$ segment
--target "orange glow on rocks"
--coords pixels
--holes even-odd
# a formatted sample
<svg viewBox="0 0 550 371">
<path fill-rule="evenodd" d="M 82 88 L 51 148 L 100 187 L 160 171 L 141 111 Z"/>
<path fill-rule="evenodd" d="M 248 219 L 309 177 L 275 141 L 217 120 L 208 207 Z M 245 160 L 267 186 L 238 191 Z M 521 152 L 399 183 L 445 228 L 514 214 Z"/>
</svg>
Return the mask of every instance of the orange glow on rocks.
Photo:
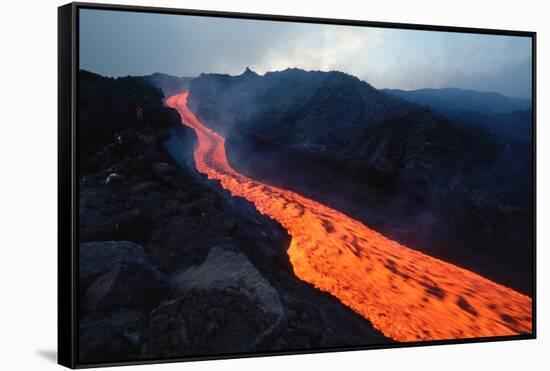
<svg viewBox="0 0 550 371">
<path fill-rule="evenodd" d="M 411 249 L 387 238 L 363 224 L 338 211 L 291 191 L 261 183 L 239 173 L 229 165 L 226 156 L 224 138 L 201 123 L 187 106 L 188 91 L 168 98 L 167 104 L 179 112 L 183 124 L 194 129 L 198 138 L 198 146 L 194 153 L 196 168 L 210 179 L 216 180 L 233 195 L 242 197 L 254 204 L 258 211 L 279 222 L 288 232 L 292 239 L 287 252 L 296 276 L 322 290 L 330 293 L 344 304 L 366 318 L 385 335 L 397 341 L 416 341 L 499 336 L 532 333 L 532 299 L 511 289 L 491 281 L 475 273 Z"/>
</svg>

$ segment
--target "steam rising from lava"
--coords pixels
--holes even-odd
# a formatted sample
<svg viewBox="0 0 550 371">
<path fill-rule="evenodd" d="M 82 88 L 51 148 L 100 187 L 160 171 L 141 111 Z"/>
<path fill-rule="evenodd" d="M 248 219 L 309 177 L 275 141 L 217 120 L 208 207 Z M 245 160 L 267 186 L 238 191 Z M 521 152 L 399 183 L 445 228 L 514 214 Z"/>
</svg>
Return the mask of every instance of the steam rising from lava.
<svg viewBox="0 0 550 371">
<path fill-rule="evenodd" d="M 467 270 L 418 252 L 389 239 L 342 213 L 291 191 L 261 183 L 239 173 L 229 165 L 226 156 L 224 138 L 201 123 L 187 106 L 188 91 L 168 98 L 167 104 L 178 111 L 184 124 L 194 129 L 198 138 L 198 146 L 194 153 L 197 170 L 212 179 L 219 180 L 222 187 L 230 191 L 232 195 L 246 198 L 262 213 L 279 222 L 288 232 L 292 238 L 288 253 L 295 275 L 338 298 L 342 303 L 366 318 L 385 335 L 397 341 L 433 340 L 512 335 L 532 332 L 532 302 L 531 298 Z"/>
</svg>

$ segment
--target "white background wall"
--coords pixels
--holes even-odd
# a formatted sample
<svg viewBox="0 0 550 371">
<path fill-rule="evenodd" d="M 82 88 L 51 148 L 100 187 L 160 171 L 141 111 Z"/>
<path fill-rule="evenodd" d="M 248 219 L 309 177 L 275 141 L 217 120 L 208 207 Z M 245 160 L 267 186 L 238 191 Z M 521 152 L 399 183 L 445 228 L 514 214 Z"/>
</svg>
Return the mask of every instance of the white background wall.
<svg viewBox="0 0 550 371">
<path fill-rule="evenodd" d="M 2 2 L 0 29 L 0 255 L 0 370 L 43 370 L 59 368 L 55 363 L 56 337 L 56 161 L 57 156 L 56 117 L 57 50 L 56 45 L 57 6 L 64 3 L 56 0 L 22 1 L 11 0 Z M 377 0 L 300 1 L 296 0 L 257 1 L 245 0 L 181 0 L 133 1 L 125 0 L 126 4 L 292 15 L 445 25 L 530 30 L 538 32 L 538 340 L 336 353 L 147 366 L 157 370 L 292 370 L 368 369 L 373 370 L 499 370 L 542 369 L 550 364 L 549 305 L 550 293 L 548 289 L 550 264 L 548 257 L 550 197 L 547 192 L 550 188 L 550 129 L 547 125 L 549 98 L 549 75 L 545 69 L 550 63 L 548 11 L 544 11 L 544 1 L 418 0 L 407 1 Z"/>
</svg>

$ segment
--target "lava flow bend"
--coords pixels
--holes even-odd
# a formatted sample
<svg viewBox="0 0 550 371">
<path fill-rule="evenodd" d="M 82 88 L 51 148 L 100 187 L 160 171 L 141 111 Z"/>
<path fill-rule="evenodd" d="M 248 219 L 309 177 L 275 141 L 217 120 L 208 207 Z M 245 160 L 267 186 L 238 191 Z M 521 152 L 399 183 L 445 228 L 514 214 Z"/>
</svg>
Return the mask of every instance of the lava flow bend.
<svg viewBox="0 0 550 371">
<path fill-rule="evenodd" d="M 342 213 L 295 192 L 265 184 L 240 174 L 230 166 L 226 157 L 224 138 L 201 123 L 187 106 L 188 91 L 168 98 L 167 105 L 179 111 L 183 124 L 194 129 L 198 138 L 198 145 L 194 153 L 196 168 L 210 179 L 218 180 L 232 195 L 242 197 L 254 204 L 258 211 L 279 222 L 291 236 L 291 243 L 287 252 L 295 274 L 299 278 L 332 295 L 344 304 L 367 319 L 386 336 L 398 341 L 436 340 L 525 334 L 532 332 L 532 298 L 498 284 L 470 271 L 424 254 L 397 243 Z"/>
</svg>

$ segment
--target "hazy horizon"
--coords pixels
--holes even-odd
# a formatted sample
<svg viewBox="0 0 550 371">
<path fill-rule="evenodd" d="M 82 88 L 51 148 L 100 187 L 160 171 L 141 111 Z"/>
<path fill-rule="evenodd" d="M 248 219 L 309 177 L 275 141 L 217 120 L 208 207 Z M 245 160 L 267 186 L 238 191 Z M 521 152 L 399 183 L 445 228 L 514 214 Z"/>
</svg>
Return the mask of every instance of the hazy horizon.
<svg viewBox="0 0 550 371">
<path fill-rule="evenodd" d="M 216 73 L 239 75 L 248 67 L 260 75 L 290 68 L 325 71 L 336 70 L 356 76 L 377 88 L 412 90 L 427 88 L 456 88 L 498 93 L 514 97 L 531 98 L 532 70 L 531 39 L 527 37 L 475 34 L 349 26 L 251 20 L 83 9 L 80 13 L 80 68 L 109 77 L 149 75 L 156 72 L 177 76 L 195 77 L 202 73 Z"/>
</svg>

